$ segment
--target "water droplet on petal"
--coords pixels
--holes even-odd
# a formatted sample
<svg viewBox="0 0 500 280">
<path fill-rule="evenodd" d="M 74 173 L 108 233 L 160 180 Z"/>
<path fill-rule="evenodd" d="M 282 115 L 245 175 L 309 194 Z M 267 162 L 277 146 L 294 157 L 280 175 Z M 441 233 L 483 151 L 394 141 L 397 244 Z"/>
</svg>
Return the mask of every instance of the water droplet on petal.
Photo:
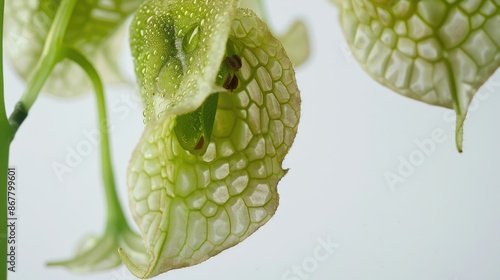
<svg viewBox="0 0 500 280">
<path fill-rule="evenodd" d="M 199 42 L 200 28 L 198 25 L 193 25 L 187 32 L 182 42 L 182 45 L 184 52 L 189 53 L 193 51 L 197 46 Z"/>
<path fill-rule="evenodd" d="M 165 99 L 170 100 L 175 96 L 177 85 L 180 81 L 182 76 L 182 65 L 180 60 L 176 58 L 171 57 L 167 62 L 161 69 L 156 79 L 156 85 L 158 92 L 162 94 L 162 98 L 164 96 Z"/>
</svg>

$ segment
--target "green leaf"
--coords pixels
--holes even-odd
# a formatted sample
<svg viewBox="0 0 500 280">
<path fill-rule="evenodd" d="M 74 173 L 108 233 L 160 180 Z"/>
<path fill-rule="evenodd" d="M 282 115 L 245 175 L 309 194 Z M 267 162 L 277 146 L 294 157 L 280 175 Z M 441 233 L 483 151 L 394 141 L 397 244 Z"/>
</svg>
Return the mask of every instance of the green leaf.
<svg viewBox="0 0 500 280">
<path fill-rule="evenodd" d="M 455 109 L 457 116 L 456 140 L 458 151 L 462 150 L 463 125 L 469 105 L 475 93 L 496 70 L 500 65 L 500 2 L 490 0 L 448 1 L 424 0 L 420 1 L 386 0 L 340 0 L 341 22 L 348 43 L 353 54 L 366 72 L 380 83 L 405 96 L 430 104 Z"/>
<path fill-rule="evenodd" d="M 64 45 L 82 52 L 88 58 L 99 68 L 100 73 L 106 82 L 127 82 L 119 68 L 118 59 L 120 45 L 124 45 L 124 33 L 123 24 L 126 18 L 139 7 L 142 0 L 78 0 L 64 39 Z M 5 36 L 8 54 L 15 69 L 25 80 L 29 79 L 36 64 L 42 55 L 42 49 L 60 2 L 56 0 L 15 0 L 6 2 L 6 29 Z M 43 91 L 59 96 L 67 97 L 79 95 L 88 91 L 92 87 L 86 76 L 86 74 L 76 65 L 66 60 L 57 65 L 45 85 Z"/>
<path fill-rule="evenodd" d="M 128 180 L 130 204 L 133 216 L 141 231 L 145 245 L 151 257 L 149 263 L 142 263 L 129 256 L 125 250 L 119 250 L 124 262 L 134 275 L 140 278 L 149 278 L 170 270 L 197 264 L 244 240 L 270 219 L 276 211 L 278 204 L 277 184 L 286 173 L 282 166 L 282 162 L 292 144 L 296 134 L 300 115 L 300 99 L 292 64 L 279 41 L 273 37 L 265 24 L 250 10 L 238 9 L 233 19 L 234 6 L 229 2 L 212 0 L 219 9 L 228 9 L 226 13 L 218 12 L 217 21 L 228 16 L 227 27 L 209 28 L 215 32 L 200 39 L 200 43 L 216 44 L 218 51 L 209 52 L 209 57 L 196 58 L 219 67 L 224 58 L 236 55 L 241 58 L 242 66 L 236 73 L 240 84 L 233 91 L 217 88 L 219 98 L 210 142 L 206 151 L 202 156 L 195 155 L 181 146 L 174 130 L 179 117 L 173 108 L 189 108 L 192 96 L 207 96 L 214 92 L 218 69 L 202 68 L 195 75 L 185 67 L 175 79 L 179 86 L 167 84 L 168 90 L 177 89 L 171 98 L 165 98 L 159 110 L 165 112 L 148 124 L 130 162 L 128 173 Z M 153 47 L 145 42 L 153 42 L 149 36 L 136 37 L 133 48 L 149 49 L 151 54 L 164 55 L 164 60 L 169 61 L 168 52 L 175 58 L 184 56 L 181 44 L 158 44 Z M 193 21 L 173 20 L 165 28 L 165 34 L 176 34 L 200 20 L 210 22 L 203 13 L 193 16 Z M 165 14 L 176 14 L 174 1 L 169 1 L 170 6 L 158 7 L 150 21 L 155 24 L 166 18 Z M 182 87 L 186 80 L 204 83 L 210 86 Z M 146 78 L 143 74 L 142 79 L 154 81 L 156 76 Z M 219 35 L 220 28 L 224 30 L 225 38 Z M 141 11 L 135 21 L 142 21 Z M 133 53 L 138 56 L 142 53 L 134 49 Z M 199 45 L 202 50 L 212 46 Z M 149 2 L 143 6 L 151 9 Z M 195 106 L 200 106 L 201 102 L 196 101 Z M 183 41 L 180 35 L 176 42 Z M 199 55 L 208 55 L 205 51 Z"/>
</svg>

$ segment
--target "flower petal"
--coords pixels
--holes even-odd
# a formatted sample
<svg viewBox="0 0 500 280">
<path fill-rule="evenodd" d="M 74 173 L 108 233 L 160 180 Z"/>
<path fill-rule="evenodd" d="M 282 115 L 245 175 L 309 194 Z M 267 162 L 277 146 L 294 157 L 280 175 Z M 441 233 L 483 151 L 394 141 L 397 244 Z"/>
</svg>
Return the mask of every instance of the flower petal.
<svg viewBox="0 0 500 280">
<path fill-rule="evenodd" d="M 78 0 L 63 41 L 66 46 L 75 48 L 80 51 L 94 63 L 99 66 L 100 73 L 106 82 L 127 82 L 117 66 L 118 53 L 116 40 L 123 41 L 123 32 L 119 32 L 120 28 L 127 17 L 137 9 L 142 0 L 96 0 L 94 1 L 79 1 Z M 14 1 L 6 1 L 6 27 L 5 38 L 8 45 L 6 49 L 13 65 L 17 72 L 27 81 L 41 56 L 43 47 L 60 2 L 56 0 L 16 0 Z M 55 68 L 45 85 L 43 91 L 57 96 L 68 97 L 79 95 L 91 89 L 91 84 L 87 76 L 79 66 L 69 61 L 61 61 Z M 113 48 L 113 52 L 109 52 L 109 48 Z"/>
<path fill-rule="evenodd" d="M 307 27 L 303 20 L 296 20 L 286 33 L 278 37 L 282 43 L 286 50 L 289 57 L 296 67 L 302 65 L 309 59 L 311 50 L 309 36 Z"/>
<path fill-rule="evenodd" d="M 297 67 L 305 63 L 310 56 L 311 50 L 310 38 L 307 26 L 303 20 L 295 20 L 293 24 L 288 29 L 285 34 L 277 35 L 277 37 L 282 43 L 295 67 Z M 267 21 L 262 0 L 241 0 L 241 7 L 252 9 L 259 17 L 265 21 Z"/>
<path fill-rule="evenodd" d="M 147 1 L 141 6 L 132 23 L 131 30 L 131 46 L 136 68 L 136 74 L 142 97 L 146 107 L 144 114 L 147 123 L 159 118 L 161 114 L 182 114 L 190 112 L 198 108 L 206 98 L 218 88 L 215 84 L 215 78 L 222 60 L 231 22 L 234 16 L 237 4 L 236 0 L 217 0 L 215 1 L 196 1 L 189 3 L 181 1 Z"/>
<path fill-rule="evenodd" d="M 164 114 L 162 118 L 148 125 L 132 157 L 128 174 L 129 198 L 133 216 L 141 231 L 152 260 L 146 265 L 138 264 L 123 251 L 120 252 L 124 262 L 137 277 L 148 278 L 173 269 L 189 266 L 199 263 L 242 241 L 267 222 L 274 214 L 278 205 L 277 184 L 287 171 L 282 169 L 282 162 L 292 144 L 296 134 L 300 115 L 300 98 L 292 65 L 280 42 L 272 36 L 266 25 L 250 10 L 238 9 L 231 26 L 226 51 L 227 55 L 236 54 L 241 58 L 242 66 L 237 75 L 240 85 L 232 92 L 220 92 L 211 141 L 205 154 L 201 156 L 194 155 L 182 148 L 174 132 L 177 115 Z"/>
<path fill-rule="evenodd" d="M 498 1 L 487 0 L 457 1 L 415 1 L 401 0 L 395 1 L 381 0 L 338 1 L 341 12 L 341 20 L 345 35 L 352 52 L 365 71 L 382 84 L 405 96 L 431 104 L 455 109 L 457 116 L 457 146 L 460 151 L 462 144 L 463 124 L 470 103 L 475 93 L 496 70 L 500 65 L 500 11 Z"/>
<path fill-rule="evenodd" d="M 84 239 L 80 245 L 74 257 L 65 261 L 50 262 L 48 266 L 62 266 L 76 273 L 83 273 L 107 270 L 119 266 L 121 263 L 118 253 L 118 248 L 126 248 L 136 259 L 145 261 L 148 257 L 145 252 L 144 246 L 142 243 L 141 237 L 128 229 L 115 232 L 107 232 L 102 236 L 90 236 Z"/>
</svg>

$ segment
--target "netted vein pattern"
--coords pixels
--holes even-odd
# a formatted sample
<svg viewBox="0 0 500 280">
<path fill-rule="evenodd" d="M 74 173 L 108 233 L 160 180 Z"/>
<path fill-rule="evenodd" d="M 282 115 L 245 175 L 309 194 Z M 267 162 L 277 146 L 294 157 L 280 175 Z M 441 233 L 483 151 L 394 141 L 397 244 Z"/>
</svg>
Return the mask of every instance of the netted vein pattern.
<svg viewBox="0 0 500 280">
<path fill-rule="evenodd" d="M 500 65 L 500 0 L 476 0 L 452 1 L 434 0 L 408 1 L 398 0 L 394 1 L 384 0 L 342 0 L 336 2 L 340 4 L 342 25 L 353 54 L 365 70 L 376 80 L 403 95 L 432 104 L 456 109 L 457 113 L 465 115 L 466 110 L 475 92 Z"/>
<path fill-rule="evenodd" d="M 143 235 L 146 246 L 152 256 L 152 260 L 146 268 L 124 261 L 136 276 L 149 277 L 173 269 L 197 264 L 242 241 L 270 219 L 278 205 L 277 183 L 287 172 L 281 168 L 283 159 L 293 142 L 299 121 L 300 98 L 292 65 L 280 43 L 270 33 L 264 24 L 251 11 L 239 9 L 232 24 L 227 48 L 241 58 L 243 66 L 237 74 L 240 84 L 234 92 L 220 92 L 212 139 L 204 156 L 195 156 L 181 148 L 173 131 L 177 118 L 173 115 L 164 116 L 161 120 L 148 125 L 130 163 L 128 180 L 131 209 Z"/>
</svg>

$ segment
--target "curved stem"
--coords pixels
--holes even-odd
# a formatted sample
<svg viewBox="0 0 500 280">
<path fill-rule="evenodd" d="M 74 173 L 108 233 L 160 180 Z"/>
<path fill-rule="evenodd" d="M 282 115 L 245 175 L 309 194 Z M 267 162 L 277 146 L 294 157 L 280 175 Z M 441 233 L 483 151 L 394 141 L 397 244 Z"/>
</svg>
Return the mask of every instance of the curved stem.
<svg viewBox="0 0 500 280">
<path fill-rule="evenodd" d="M 28 81 L 27 87 L 20 100 L 14 113 L 10 119 L 14 137 L 17 130 L 24 120 L 24 118 L 20 118 L 16 116 L 17 108 L 22 108 L 21 113 L 26 115 L 36 100 L 42 88 L 52 71 L 55 65 L 60 61 L 64 35 L 66 31 L 77 0 L 62 0 L 48 34 L 44 46 L 40 59 L 36 65 Z"/>
<path fill-rule="evenodd" d="M 62 52 L 64 57 L 70 59 L 79 65 L 87 74 L 93 83 L 96 96 L 99 119 L 100 142 L 101 154 L 102 170 L 108 215 L 106 231 L 115 230 L 118 228 L 128 227 L 126 220 L 121 207 L 115 187 L 113 171 L 111 161 L 107 117 L 103 86 L 98 73 L 91 63 L 77 50 L 69 48 L 65 48 Z"/>
</svg>

